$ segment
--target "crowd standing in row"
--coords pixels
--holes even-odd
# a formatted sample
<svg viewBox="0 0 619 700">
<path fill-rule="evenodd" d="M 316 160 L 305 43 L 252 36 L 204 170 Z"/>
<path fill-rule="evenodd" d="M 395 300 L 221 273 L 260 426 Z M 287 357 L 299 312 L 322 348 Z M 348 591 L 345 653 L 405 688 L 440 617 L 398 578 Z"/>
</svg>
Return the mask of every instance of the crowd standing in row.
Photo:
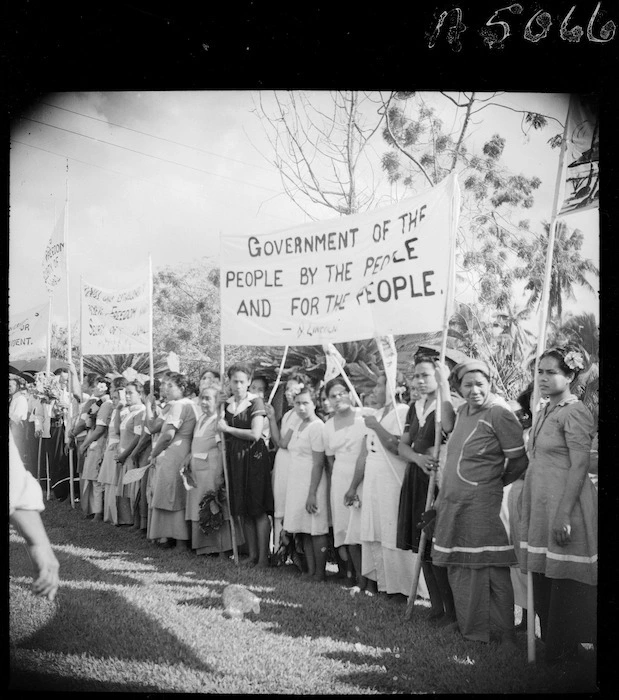
<svg viewBox="0 0 619 700">
<path fill-rule="evenodd" d="M 492 389 L 492 372 L 483 360 L 469 360 L 450 368 L 432 355 L 417 355 L 413 368 L 413 385 L 419 397 L 408 406 L 394 400 L 384 375 L 378 377 L 369 406 L 357 407 L 348 382 L 339 376 L 316 388 L 305 375 L 289 375 L 284 388 L 285 407 L 281 413 L 265 400 L 268 382 L 240 363 L 227 368 L 227 383 L 213 370 L 204 371 L 195 389 L 182 373 L 169 372 L 151 384 L 87 374 L 76 397 L 81 402 L 68 436 L 76 448 L 80 505 L 86 517 L 133 528 L 157 546 L 212 556 L 231 556 L 235 543 L 246 566 L 273 567 L 281 543 L 298 542 L 296 563 L 304 577 L 324 583 L 329 560 L 338 565 L 338 574 L 370 595 L 383 594 L 404 600 L 414 593 L 430 600 L 430 623 L 459 632 L 466 638 L 486 642 L 494 638 L 509 647 L 515 645 L 514 600 L 523 606 L 522 572 L 533 571 L 535 606 L 549 663 L 575 653 L 581 643 L 595 643 L 597 567 L 597 488 L 588 476 L 595 428 L 592 414 L 569 390 L 583 364 L 580 354 L 568 348 L 554 348 L 543 353 L 538 374 L 542 402 L 530 428 Z M 68 484 L 61 477 L 66 458 L 59 419 L 52 416 L 46 427 L 40 408 L 29 407 L 16 377 L 10 380 L 10 421 L 21 458 L 34 472 L 27 425 L 29 411 L 35 418 L 35 437 L 47 430 L 46 450 L 54 496 L 66 499 Z M 415 552 L 419 552 L 422 528 L 427 536 L 418 588 L 411 592 Z M 426 512 L 426 496 L 432 472 L 436 476 L 433 508 Z M 60 372 L 66 404 L 68 371 L 78 387 L 74 365 Z M 437 435 L 434 416 L 440 401 L 441 421 Z"/>
</svg>

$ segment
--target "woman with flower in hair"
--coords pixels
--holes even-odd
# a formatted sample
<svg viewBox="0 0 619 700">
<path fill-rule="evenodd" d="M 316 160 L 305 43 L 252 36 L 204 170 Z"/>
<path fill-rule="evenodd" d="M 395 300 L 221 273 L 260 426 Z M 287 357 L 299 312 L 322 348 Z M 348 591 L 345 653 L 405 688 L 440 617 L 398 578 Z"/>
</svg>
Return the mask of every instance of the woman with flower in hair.
<svg viewBox="0 0 619 700">
<path fill-rule="evenodd" d="M 454 412 L 449 385 L 449 370 L 444 363 L 437 362 L 435 376 L 440 390 L 443 430 L 449 435 L 445 465 L 435 506 L 436 523 L 431 554 L 433 565 L 446 567 L 454 602 L 457 621 L 443 628 L 457 630 L 467 639 L 488 642 L 495 632 L 507 649 L 515 647 L 514 612 L 514 596 L 509 569 L 517 563 L 515 552 L 500 517 L 503 488 L 521 475 L 527 465 L 522 427 L 513 412 L 491 390 L 491 371 L 483 360 L 471 359 L 458 364 L 453 370 L 456 386 L 464 401 Z M 426 463 L 428 469 L 436 469 L 436 462 L 433 458 Z M 431 511 L 424 514 L 423 521 L 429 524 Z"/>
<path fill-rule="evenodd" d="M 265 409 L 271 432 L 271 439 L 278 449 L 275 455 L 272 477 L 273 498 L 274 502 L 273 531 L 273 541 L 275 551 L 279 545 L 285 508 L 286 494 L 290 458 L 290 453 L 287 448 L 293 431 L 300 423 L 300 419 L 294 408 L 294 398 L 307 384 L 307 379 L 297 373 L 289 377 L 286 383 L 284 394 L 290 409 L 283 414 L 280 425 L 277 424 L 275 410 L 270 404 L 265 404 Z"/>
<path fill-rule="evenodd" d="M 587 475 L 595 423 L 590 412 L 571 392 L 571 385 L 584 365 L 582 354 L 568 347 L 556 347 L 545 351 L 540 358 L 538 376 L 540 396 L 548 400 L 535 414 L 529 437 L 528 451 L 530 460 L 519 505 L 519 563 L 522 570 L 532 572 L 535 610 L 539 618 L 547 663 L 553 663 L 577 653 L 579 643 L 594 643 L 596 638 L 597 555 L 597 492 Z"/>
<path fill-rule="evenodd" d="M 191 399 L 186 396 L 189 384 L 186 375 L 171 371 L 166 378 L 166 394 L 170 407 L 165 416 L 160 433 L 150 455 L 150 462 L 154 469 L 152 484 L 151 518 L 149 523 L 147 537 L 157 541 L 164 547 L 173 547 L 175 542 L 180 549 L 190 552 L 190 530 L 185 517 L 186 499 L 186 492 L 180 471 L 186 458 L 190 453 L 196 417 Z"/>
</svg>

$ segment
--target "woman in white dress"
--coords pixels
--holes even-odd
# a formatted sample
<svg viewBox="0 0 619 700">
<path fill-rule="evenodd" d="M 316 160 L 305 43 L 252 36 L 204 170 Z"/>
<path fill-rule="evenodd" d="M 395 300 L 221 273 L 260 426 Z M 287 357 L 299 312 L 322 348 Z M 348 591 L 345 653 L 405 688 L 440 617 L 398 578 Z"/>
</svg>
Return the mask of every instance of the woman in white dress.
<svg viewBox="0 0 619 700">
<path fill-rule="evenodd" d="M 300 423 L 292 432 L 289 442 L 281 441 L 289 450 L 291 456 L 289 467 L 283 527 L 289 532 L 302 534 L 307 567 L 306 576 L 318 581 L 325 581 L 325 570 L 328 552 L 328 532 L 329 528 L 328 509 L 327 479 L 324 467 L 323 423 L 315 414 L 314 391 L 305 385 L 294 398 L 295 410 L 300 419 Z"/>
<path fill-rule="evenodd" d="M 274 408 L 269 404 L 265 403 L 265 409 L 269 423 L 271 439 L 277 448 L 275 456 L 272 477 L 272 482 L 274 502 L 273 531 L 273 546 L 276 551 L 279 545 L 285 509 L 285 505 L 290 456 L 288 449 L 281 444 L 283 439 L 288 443 L 294 429 L 300 424 L 301 420 L 293 407 L 283 415 L 279 427 L 277 423 Z M 287 381 L 285 391 L 285 397 L 289 405 L 293 406 L 294 398 L 307 383 L 307 380 L 299 375 L 293 375 Z"/>
<path fill-rule="evenodd" d="M 353 408 L 351 400 L 351 395 L 343 377 L 336 377 L 326 384 L 326 395 L 333 409 L 332 417 L 324 423 L 325 454 L 330 468 L 330 501 L 333 532 L 334 547 L 339 549 L 340 557 L 345 561 L 351 561 L 356 582 L 353 578 L 350 583 L 358 583 L 360 588 L 364 589 L 366 583 L 361 574 L 361 521 L 360 500 L 361 484 L 356 490 L 357 501 L 351 493 L 354 502 L 352 506 L 345 504 L 345 497 L 354 475 L 357 461 L 363 449 L 367 430 L 361 409 Z"/>
<path fill-rule="evenodd" d="M 390 594 L 410 595 L 414 558 L 412 552 L 398 549 L 396 545 L 399 497 L 407 462 L 397 455 L 399 442 L 408 410 L 407 404 L 397 404 L 395 409 L 387 388 L 385 375 L 381 375 L 374 390 L 374 394 L 378 407 L 373 414 L 364 418 L 367 429 L 365 467 L 361 466 L 364 459 L 359 460 L 351 488 L 346 495 L 346 502 L 353 502 L 355 489 L 363 479 L 361 498 L 361 530 L 362 552 L 361 573 L 368 579 L 367 590 L 372 592 L 376 590 Z"/>
</svg>

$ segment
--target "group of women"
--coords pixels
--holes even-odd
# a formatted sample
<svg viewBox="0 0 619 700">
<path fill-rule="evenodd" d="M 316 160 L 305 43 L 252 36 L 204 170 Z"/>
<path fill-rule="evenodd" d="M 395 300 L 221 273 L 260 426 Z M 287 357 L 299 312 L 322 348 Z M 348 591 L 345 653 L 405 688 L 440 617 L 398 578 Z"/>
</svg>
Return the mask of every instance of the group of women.
<svg viewBox="0 0 619 700">
<path fill-rule="evenodd" d="M 87 395 L 71 435 L 81 435 L 81 504 L 87 516 L 140 530 L 155 544 L 203 554 L 231 553 L 236 543 L 247 565 L 267 568 L 283 536 L 296 535 L 302 544 L 303 576 L 325 582 L 329 557 L 334 552 L 342 575 L 369 594 L 384 593 L 404 600 L 417 594 L 430 598 L 429 623 L 482 642 L 497 639 L 509 648 L 515 644 L 513 569 L 533 573 L 534 600 L 549 663 L 574 654 L 581 643 L 595 643 L 597 567 L 597 491 L 587 473 L 595 423 L 589 411 L 569 390 L 583 364 L 580 354 L 569 348 L 552 348 L 542 355 L 538 371 L 542 399 L 526 441 L 521 422 L 503 399 L 492 393 L 492 373 L 484 361 L 468 360 L 450 369 L 435 357 L 419 354 L 414 363 L 413 384 L 419 397 L 408 406 L 394 401 L 384 376 L 379 376 L 372 397 L 373 408 L 355 406 L 356 394 L 345 377 L 332 378 L 317 392 L 306 376 L 290 375 L 284 393 L 287 405 L 280 415 L 264 398 L 268 384 L 243 364 L 227 368 L 228 398 L 218 373 L 209 370 L 201 376 L 198 395 L 190 399 L 185 375 L 170 372 L 153 386 L 89 375 L 83 387 Z M 508 527 L 500 517 L 505 486 L 520 484 L 510 500 Z M 415 555 L 420 555 L 422 572 L 416 591 L 412 591 Z M 429 483 L 435 486 L 427 509 Z M 224 481 L 224 456 L 229 480 Z"/>
</svg>

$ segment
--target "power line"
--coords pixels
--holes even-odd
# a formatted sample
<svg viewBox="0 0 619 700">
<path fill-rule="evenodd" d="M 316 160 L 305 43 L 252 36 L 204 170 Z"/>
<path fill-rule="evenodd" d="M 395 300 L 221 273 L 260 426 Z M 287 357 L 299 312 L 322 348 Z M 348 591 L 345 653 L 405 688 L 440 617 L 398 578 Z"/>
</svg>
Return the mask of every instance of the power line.
<svg viewBox="0 0 619 700">
<path fill-rule="evenodd" d="M 271 192 L 279 193 L 277 190 L 248 182 L 239 180 L 235 178 L 215 173 L 167 159 L 163 158 L 134 149 L 101 139 L 84 134 L 62 127 L 54 125 L 28 117 L 19 117 L 22 119 L 28 120 L 45 126 L 90 139 L 96 142 L 108 145 L 174 165 L 186 168 L 205 174 L 265 190 Z"/>
<path fill-rule="evenodd" d="M 187 196 L 191 199 L 198 198 L 208 202 L 212 202 L 212 198 L 205 197 L 201 195 L 195 194 L 188 195 L 186 191 L 176 188 L 166 187 L 150 180 L 121 172 L 85 161 L 60 153 L 24 142 L 17 139 L 11 139 L 11 143 L 16 143 L 60 157 L 64 159 L 69 157 L 69 160 L 95 168 L 110 172 L 133 180 L 138 180 L 154 186 L 164 190 L 178 192 Z M 272 214 L 266 213 L 264 215 L 292 224 L 291 220 Z"/>
<path fill-rule="evenodd" d="M 194 146 L 186 144 L 145 132 L 129 127 L 85 114 L 49 103 L 39 101 L 40 104 L 77 115 L 109 125 L 124 129 L 129 131 L 160 140 L 169 143 L 217 157 L 241 164 L 261 169 L 271 173 L 271 169 L 258 165 L 250 163 L 213 152 Z"/>
</svg>

